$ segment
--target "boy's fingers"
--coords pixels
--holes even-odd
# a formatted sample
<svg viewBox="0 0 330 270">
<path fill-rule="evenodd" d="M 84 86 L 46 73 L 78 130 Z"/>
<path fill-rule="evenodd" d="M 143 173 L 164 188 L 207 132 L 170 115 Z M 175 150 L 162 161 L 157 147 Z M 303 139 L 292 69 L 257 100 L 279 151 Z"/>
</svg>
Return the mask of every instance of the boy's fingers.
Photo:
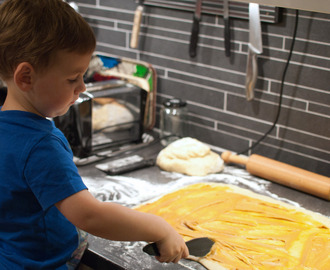
<svg viewBox="0 0 330 270">
<path fill-rule="evenodd" d="M 186 245 L 182 255 L 182 258 L 187 258 L 189 255 L 189 250 L 187 246 Z"/>
<path fill-rule="evenodd" d="M 162 263 L 167 263 L 174 262 L 174 259 L 171 257 L 172 258 L 168 257 L 164 257 L 158 256 L 160 257 L 156 257 L 157 260 Z"/>
<path fill-rule="evenodd" d="M 168 261 L 168 258 L 160 256 L 156 256 L 155 258 L 160 262 L 163 263 L 167 263 L 171 261 Z"/>
<path fill-rule="evenodd" d="M 175 258 L 172 262 L 174 263 L 178 263 L 182 257 L 181 254 Z"/>
<path fill-rule="evenodd" d="M 182 258 L 186 258 L 189 254 L 189 251 L 187 255 L 187 253 L 188 252 L 182 251 L 184 252 L 180 252 L 177 256 L 173 257 L 167 257 L 157 256 L 155 257 L 159 262 L 164 263 L 171 263 L 169 262 L 178 263 Z"/>
</svg>

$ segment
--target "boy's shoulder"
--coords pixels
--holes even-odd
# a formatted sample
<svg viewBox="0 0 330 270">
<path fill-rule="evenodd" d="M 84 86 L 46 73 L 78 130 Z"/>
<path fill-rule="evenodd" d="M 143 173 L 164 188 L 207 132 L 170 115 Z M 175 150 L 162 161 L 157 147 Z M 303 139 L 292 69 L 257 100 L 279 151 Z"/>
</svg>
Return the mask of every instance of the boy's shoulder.
<svg viewBox="0 0 330 270">
<path fill-rule="evenodd" d="M 70 153 L 71 152 L 69 144 L 63 133 L 57 128 L 54 123 L 51 119 L 47 119 L 37 115 L 29 112 L 19 111 L 0 111 L 0 141 L 5 144 L 10 145 L 14 144 L 23 148 L 23 144 L 26 150 L 31 149 L 35 145 L 43 141 L 44 143 L 53 144 L 55 149 L 54 150 L 60 146 Z"/>
<path fill-rule="evenodd" d="M 47 132 L 51 131 L 55 127 L 52 121 L 30 112 L 15 110 L 10 110 L 6 111 L 0 111 L 0 122 L 2 127 L 6 127 L 11 128 L 17 132 L 21 130 L 23 131 L 36 132 Z"/>
</svg>

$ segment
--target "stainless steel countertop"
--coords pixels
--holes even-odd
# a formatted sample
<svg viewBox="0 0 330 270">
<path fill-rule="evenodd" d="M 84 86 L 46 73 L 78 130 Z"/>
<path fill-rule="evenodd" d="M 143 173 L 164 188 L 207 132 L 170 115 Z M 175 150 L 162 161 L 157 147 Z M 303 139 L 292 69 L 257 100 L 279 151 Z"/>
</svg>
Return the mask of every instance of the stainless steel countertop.
<svg viewBox="0 0 330 270">
<path fill-rule="evenodd" d="M 224 172 L 204 177 L 191 177 L 173 173 L 163 172 L 156 166 L 151 167 L 127 173 L 121 176 L 106 176 L 106 174 L 95 168 L 95 163 L 90 165 L 78 167 L 80 173 L 93 195 L 104 200 L 111 200 L 129 206 L 168 192 L 172 189 L 192 183 L 199 182 L 215 182 L 232 184 L 249 189 L 257 193 L 271 197 L 324 215 L 330 217 L 330 202 L 299 191 L 256 177 L 252 176 L 241 167 L 233 166 L 226 166 Z M 92 263 L 98 269 L 127 269 L 131 270 L 144 269 L 194 269 L 206 269 L 198 263 L 186 260 L 181 260 L 179 264 L 161 264 L 152 257 L 141 251 L 146 242 L 116 242 L 103 239 L 90 235 L 88 251 L 84 259 Z M 146 158 L 154 157 L 154 159 L 162 148 L 160 144 L 157 144 L 134 153 Z"/>
</svg>

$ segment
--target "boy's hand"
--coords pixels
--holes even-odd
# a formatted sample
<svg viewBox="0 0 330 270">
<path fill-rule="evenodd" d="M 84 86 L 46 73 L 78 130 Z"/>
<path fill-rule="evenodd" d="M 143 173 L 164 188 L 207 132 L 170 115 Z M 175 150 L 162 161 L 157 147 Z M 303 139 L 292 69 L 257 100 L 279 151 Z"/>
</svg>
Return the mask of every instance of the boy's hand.
<svg viewBox="0 0 330 270">
<path fill-rule="evenodd" d="M 161 241 L 156 242 L 160 255 L 161 256 L 156 256 L 156 259 L 160 262 L 164 262 L 168 263 L 170 262 L 177 263 L 180 259 L 185 258 L 189 256 L 189 252 L 184 240 L 183 239 L 175 230 L 171 227 L 169 232 L 164 239 L 160 240 Z"/>
<path fill-rule="evenodd" d="M 176 232 L 174 228 L 161 217 L 154 215 L 137 211 L 118 204 L 107 202 L 101 202 L 96 199 L 86 190 L 82 190 L 57 203 L 56 206 L 61 213 L 73 224 L 77 227 L 93 235 L 111 240 L 124 241 L 140 241 L 155 242 L 161 255 L 156 258 L 161 262 L 173 262 L 177 263 L 181 258 L 186 258 L 189 254 L 188 249 L 182 237 Z"/>
</svg>

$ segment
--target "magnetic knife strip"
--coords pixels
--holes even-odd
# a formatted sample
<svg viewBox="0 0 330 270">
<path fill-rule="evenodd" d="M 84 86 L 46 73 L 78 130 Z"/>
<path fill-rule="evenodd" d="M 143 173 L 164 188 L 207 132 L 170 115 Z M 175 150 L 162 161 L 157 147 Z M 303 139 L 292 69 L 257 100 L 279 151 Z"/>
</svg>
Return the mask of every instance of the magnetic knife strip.
<svg viewBox="0 0 330 270">
<path fill-rule="evenodd" d="M 143 4 L 147 6 L 155 6 L 165 8 L 187 11 L 193 12 L 195 10 L 196 0 L 148 0 L 144 0 Z M 229 1 L 229 16 L 232 18 L 236 18 L 249 20 L 249 4 L 245 3 L 235 2 Z M 274 23 L 279 23 L 279 8 L 277 7 L 268 6 L 260 5 L 260 18 L 261 22 Z M 222 0 L 203 0 L 202 7 L 202 13 L 205 14 L 218 15 L 223 16 L 224 6 Z"/>
</svg>

